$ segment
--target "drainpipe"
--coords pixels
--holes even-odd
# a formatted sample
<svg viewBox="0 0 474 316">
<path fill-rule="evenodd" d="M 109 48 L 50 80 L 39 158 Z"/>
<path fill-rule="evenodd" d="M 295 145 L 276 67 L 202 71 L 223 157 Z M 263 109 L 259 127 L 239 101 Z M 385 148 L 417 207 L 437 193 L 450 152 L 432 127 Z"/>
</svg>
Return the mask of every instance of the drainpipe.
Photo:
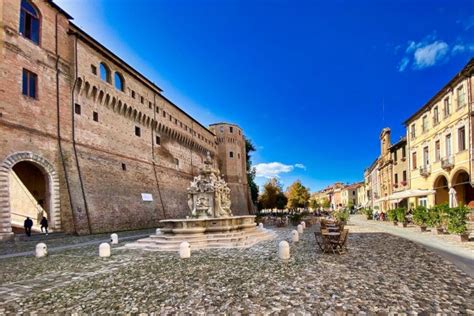
<svg viewBox="0 0 474 316">
<path fill-rule="evenodd" d="M 77 36 L 74 32 L 74 65 L 75 69 L 74 74 L 74 83 L 72 88 L 71 99 L 71 112 L 72 134 L 72 141 L 74 154 L 80 183 L 81 191 L 84 203 L 85 210 L 89 234 L 92 233 L 90 221 L 88 205 L 85 192 L 84 185 L 82 177 L 77 153 L 75 135 L 75 114 L 74 110 L 75 98 L 75 88 L 77 84 L 78 76 L 77 40 Z"/>
<path fill-rule="evenodd" d="M 66 185 L 72 214 L 72 219 L 73 229 L 76 233 L 76 226 L 73 212 L 74 208 L 71 193 L 69 182 L 69 177 L 68 172 L 66 167 L 62 144 L 61 129 L 60 113 L 59 82 L 59 64 L 58 43 L 58 17 L 59 13 L 56 13 L 55 18 L 55 48 L 56 60 L 55 64 L 56 78 L 56 94 L 57 128 L 57 137 L 60 156 L 64 174 L 65 175 Z"/>
</svg>

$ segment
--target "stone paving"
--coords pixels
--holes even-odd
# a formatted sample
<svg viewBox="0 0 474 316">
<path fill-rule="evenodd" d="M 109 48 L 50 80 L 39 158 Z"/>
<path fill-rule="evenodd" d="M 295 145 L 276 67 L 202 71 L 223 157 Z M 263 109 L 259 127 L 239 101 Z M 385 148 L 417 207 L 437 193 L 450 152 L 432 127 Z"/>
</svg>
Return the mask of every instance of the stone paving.
<svg viewBox="0 0 474 316">
<path fill-rule="evenodd" d="M 291 245 L 291 259 L 284 263 L 277 258 L 277 245 L 282 239 L 289 240 L 291 228 L 275 229 L 279 237 L 272 241 L 266 241 L 247 249 L 227 249 L 194 251 L 190 259 L 181 260 L 176 253 L 146 252 L 114 248 L 112 258 L 98 258 L 97 248 L 92 246 L 56 253 L 46 258 L 22 257 L 1 260 L 0 285 L 0 314 L 11 313 L 112 313 L 127 314 L 131 313 L 236 314 L 291 314 L 374 314 L 415 313 L 468 314 L 474 314 L 473 288 L 474 280 L 448 261 L 411 241 L 355 225 L 350 225 L 349 252 L 342 255 L 322 254 L 316 250 L 313 232 L 314 226 L 306 230 L 298 243 Z"/>
</svg>

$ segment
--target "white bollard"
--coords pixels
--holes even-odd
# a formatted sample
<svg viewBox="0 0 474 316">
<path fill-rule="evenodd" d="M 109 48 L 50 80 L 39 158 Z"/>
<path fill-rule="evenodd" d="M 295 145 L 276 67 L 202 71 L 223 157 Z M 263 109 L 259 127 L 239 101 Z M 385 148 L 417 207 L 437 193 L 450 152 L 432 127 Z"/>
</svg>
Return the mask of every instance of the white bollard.
<svg viewBox="0 0 474 316">
<path fill-rule="evenodd" d="M 303 234 L 303 227 L 300 223 L 297 227 L 297 231 L 299 234 Z"/>
<path fill-rule="evenodd" d="M 292 242 L 298 242 L 299 240 L 299 235 L 298 231 L 294 230 L 291 233 L 291 238 Z"/>
<path fill-rule="evenodd" d="M 284 260 L 288 260 L 290 257 L 290 247 L 288 242 L 286 241 L 281 241 L 279 244 L 278 255 L 280 259 Z"/>
<path fill-rule="evenodd" d="M 36 246 L 35 251 L 35 255 L 37 258 L 44 257 L 48 255 L 47 246 L 45 243 L 38 243 Z"/>
<path fill-rule="evenodd" d="M 263 223 L 259 223 L 259 225 L 258 225 L 260 229 L 263 229 L 264 227 Z"/>
<path fill-rule="evenodd" d="M 306 229 L 306 224 L 303 220 L 300 224 L 302 225 L 303 229 Z"/>
<path fill-rule="evenodd" d="M 160 228 L 157 228 L 155 234 L 157 235 L 161 234 L 161 232 Z"/>
<path fill-rule="evenodd" d="M 101 243 L 99 246 L 99 256 L 102 257 L 110 257 L 111 253 L 111 248 L 109 244 L 107 243 Z"/>
<path fill-rule="evenodd" d="M 190 258 L 191 254 L 191 248 L 189 243 L 187 242 L 182 242 L 180 245 L 179 252 L 180 258 L 184 259 L 185 258 Z"/>
<path fill-rule="evenodd" d="M 114 234 L 111 234 L 111 244 L 118 244 L 118 235 L 116 233 L 112 233 Z"/>
</svg>

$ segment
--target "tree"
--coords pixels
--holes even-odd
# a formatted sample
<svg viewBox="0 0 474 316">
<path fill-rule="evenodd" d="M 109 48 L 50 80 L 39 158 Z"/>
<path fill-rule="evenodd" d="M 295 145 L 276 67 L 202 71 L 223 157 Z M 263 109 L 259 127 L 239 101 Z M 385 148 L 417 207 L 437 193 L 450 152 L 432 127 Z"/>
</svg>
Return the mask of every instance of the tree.
<svg viewBox="0 0 474 316">
<path fill-rule="evenodd" d="M 260 203 L 263 209 L 267 209 L 280 208 L 282 201 L 282 195 L 284 196 L 282 190 L 282 186 L 276 178 L 272 178 L 265 183 L 263 187 L 264 190 L 259 199 L 259 203 Z M 283 206 L 282 208 L 284 208 L 284 204 Z"/>
<path fill-rule="evenodd" d="M 247 176 L 247 177 L 251 195 L 252 203 L 257 204 L 258 199 L 259 189 L 256 183 L 255 182 L 255 176 L 256 172 L 255 168 L 252 168 L 251 156 L 251 152 L 252 152 L 256 151 L 255 147 L 249 139 L 245 139 L 246 153 Z"/>
<path fill-rule="evenodd" d="M 311 198 L 309 202 L 309 206 L 314 210 L 314 209 L 318 209 L 320 206 L 317 200 L 318 199 L 312 198 Z"/>
<path fill-rule="evenodd" d="M 296 180 L 295 182 L 288 187 L 287 194 L 288 200 L 288 204 L 287 204 L 289 209 L 296 209 L 302 207 L 306 207 L 310 197 L 309 190 L 309 189 L 302 185 L 301 181 L 300 180 Z"/>
<path fill-rule="evenodd" d="M 323 198 L 321 204 L 322 207 L 326 209 L 330 207 L 330 202 L 328 198 Z"/>
<path fill-rule="evenodd" d="M 284 192 L 279 192 L 277 196 L 276 207 L 277 209 L 281 210 L 285 209 L 287 204 L 288 200 Z"/>
</svg>

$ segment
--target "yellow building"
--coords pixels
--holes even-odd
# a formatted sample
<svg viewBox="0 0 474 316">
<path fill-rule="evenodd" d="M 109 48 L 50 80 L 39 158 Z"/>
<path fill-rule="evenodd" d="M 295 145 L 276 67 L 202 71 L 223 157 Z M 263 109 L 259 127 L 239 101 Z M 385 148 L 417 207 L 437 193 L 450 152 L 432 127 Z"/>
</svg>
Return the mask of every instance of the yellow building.
<svg viewBox="0 0 474 316">
<path fill-rule="evenodd" d="M 449 192 L 452 187 L 456 192 L 456 197 L 459 204 L 467 204 L 474 199 L 474 191 L 471 178 L 472 170 L 472 157 L 470 153 L 472 148 L 472 121 L 470 113 L 472 113 L 474 84 L 473 78 L 474 70 L 474 58 L 457 74 L 430 100 L 420 109 L 406 121 L 409 168 L 410 188 L 413 193 L 408 201 L 409 207 L 420 205 L 431 206 L 449 201 Z"/>
</svg>

